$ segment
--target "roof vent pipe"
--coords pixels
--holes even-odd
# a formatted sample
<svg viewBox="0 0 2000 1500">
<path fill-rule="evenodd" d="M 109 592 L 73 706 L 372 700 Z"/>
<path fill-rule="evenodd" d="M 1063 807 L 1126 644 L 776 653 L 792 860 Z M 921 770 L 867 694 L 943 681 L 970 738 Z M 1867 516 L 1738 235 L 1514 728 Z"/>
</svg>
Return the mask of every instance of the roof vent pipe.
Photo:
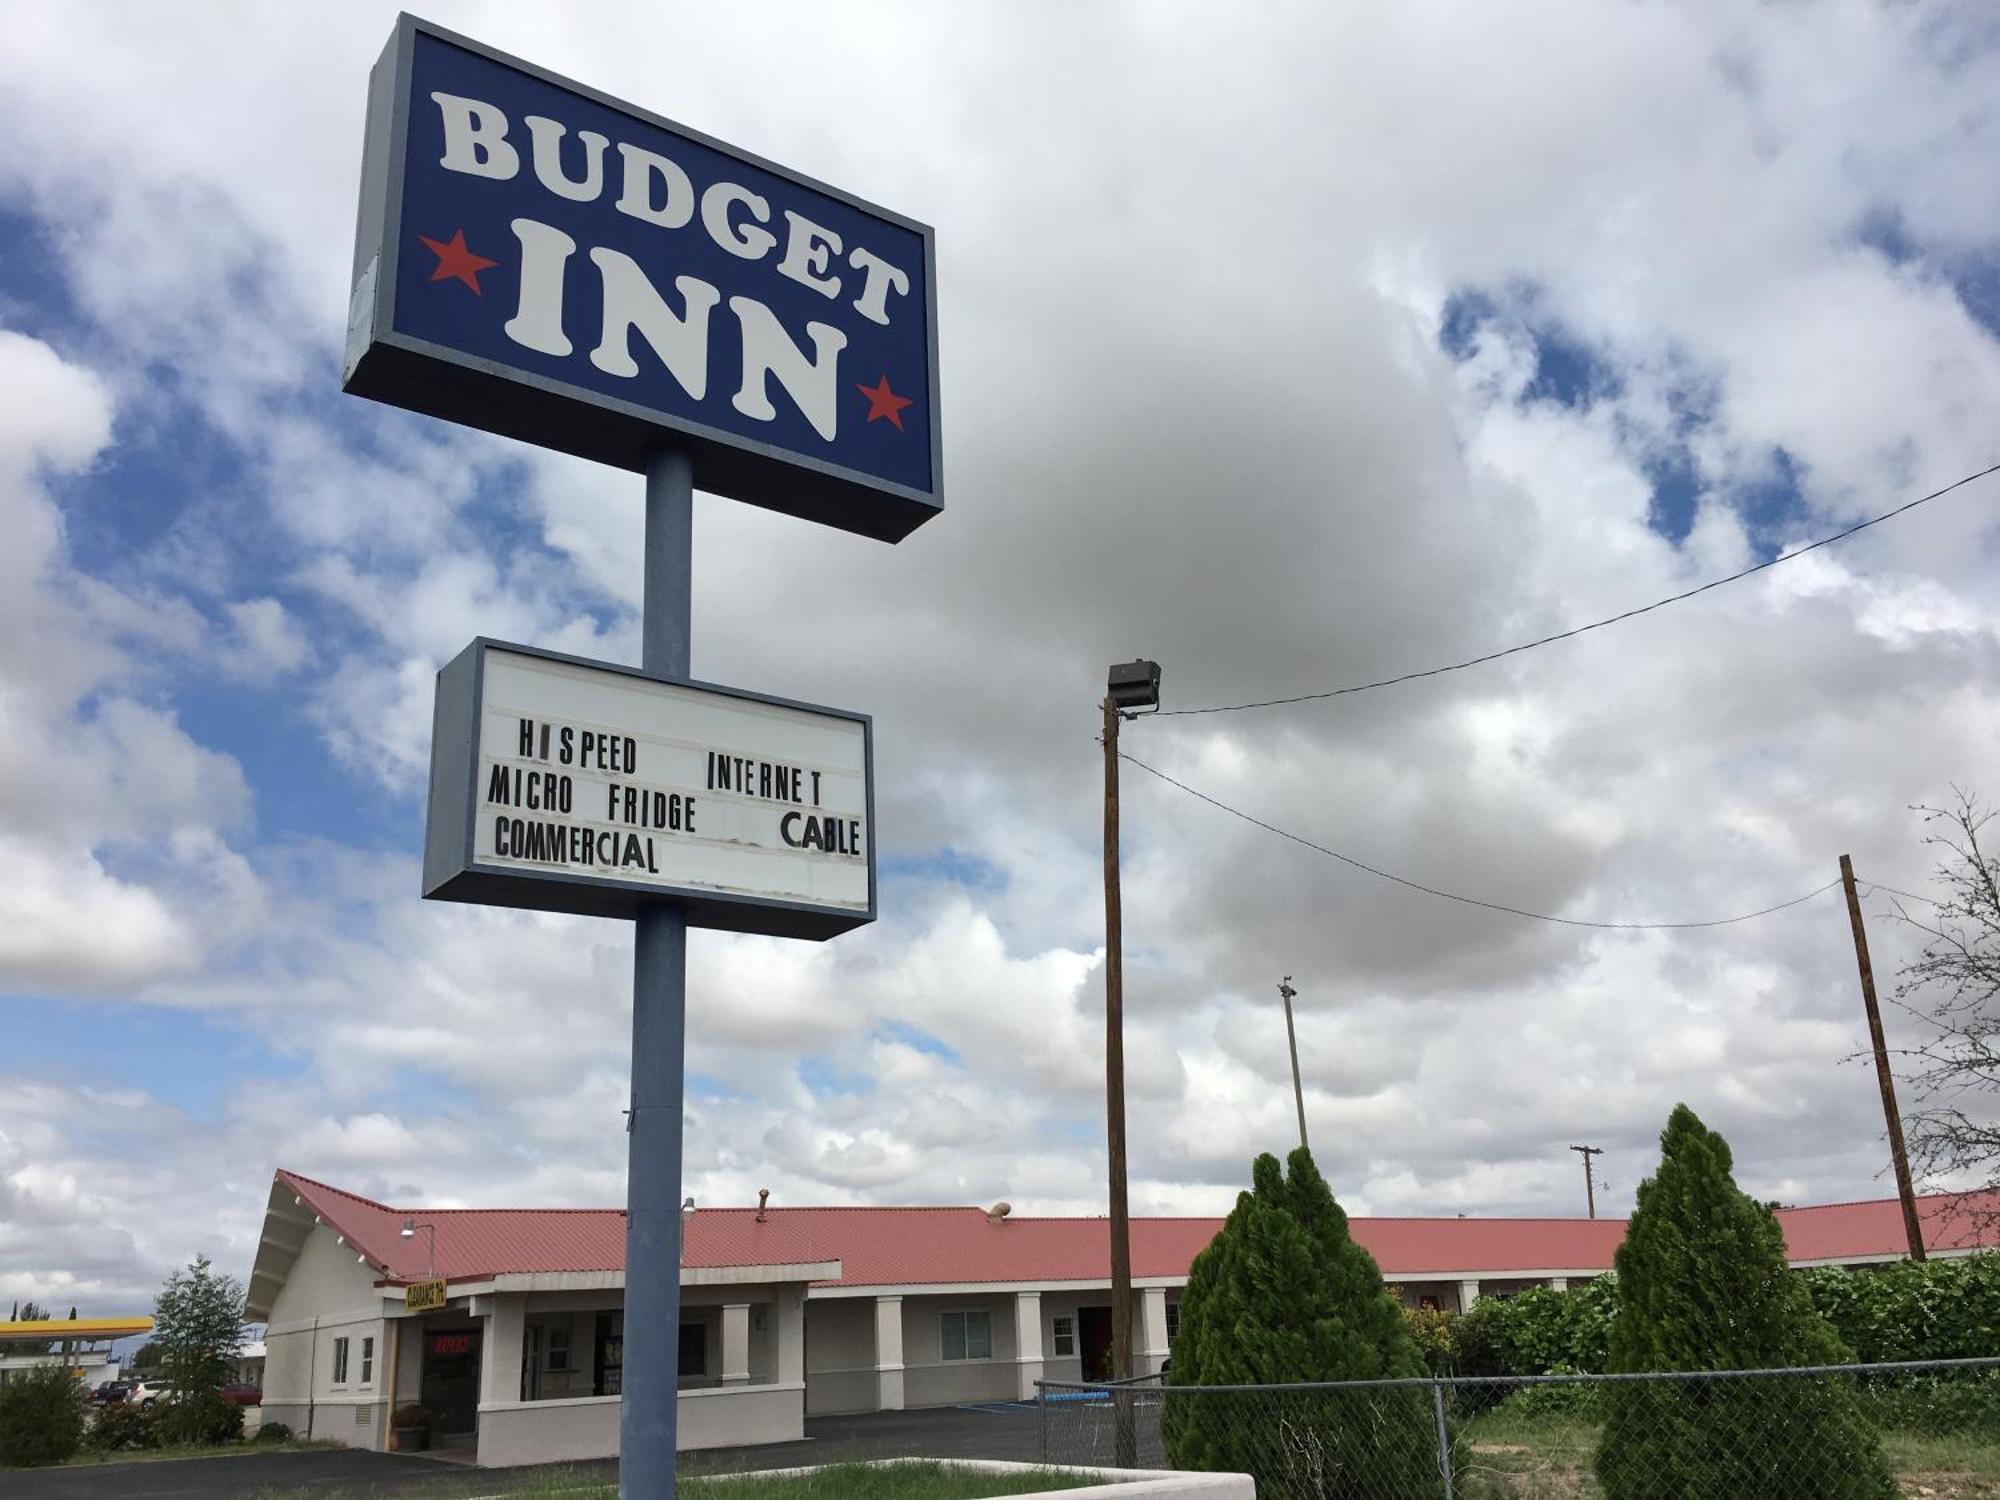
<svg viewBox="0 0 2000 1500">
<path fill-rule="evenodd" d="M 758 1193 L 758 1209 L 756 1215 L 756 1222 L 761 1223 L 766 1222 L 766 1207 L 771 1191 L 767 1188 L 759 1188 Z"/>
<path fill-rule="evenodd" d="M 1012 1212 L 1011 1203 L 1003 1200 L 996 1203 L 988 1210 L 987 1215 L 990 1223 L 999 1224 Z"/>
</svg>

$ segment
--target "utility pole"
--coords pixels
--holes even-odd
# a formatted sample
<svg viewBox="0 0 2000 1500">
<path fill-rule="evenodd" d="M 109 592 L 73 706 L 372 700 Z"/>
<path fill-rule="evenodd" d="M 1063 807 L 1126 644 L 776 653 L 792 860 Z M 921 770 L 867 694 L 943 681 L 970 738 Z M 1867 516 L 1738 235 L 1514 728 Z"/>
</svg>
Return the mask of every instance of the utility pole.
<svg viewBox="0 0 2000 1500">
<path fill-rule="evenodd" d="M 1131 1286 L 1122 1027 L 1122 925 L 1118 741 L 1122 712 L 1109 694 L 1103 702 L 1104 788 L 1104 859 L 1106 946 L 1106 1085 L 1113 1380 L 1124 1381 L 1132 1376 Z M 1124 1424 L 1119 1423 L 1119 1467 L 1132 1467 L 1136 1456 L 1126 1454 Z"/>
<path fill-rule="evenodd" d="M 1924 1262 L 1926 1256 L 1905 1145 L 1867 943 L 1865 928 L 1850 856 L 1842 854 L 1839 862 L 1853 939 L 1894 1170 L 1900 1199 L 1910 1259 Z"/>
<path fill-rule="evenodd" d="M 1301 1080 L 1292 1007 L 1291 1003 L 1297 992 L 1291 986 L 1291 975 L 1285 975 L 1278 988 L 1284 1005 L 1301 1148 L 1309 1150 Z"/>
<path fill-rule="evenodd" d="M 1591 1219 L 1595 1219 L 1593 1156 L 1604 1153 L 1598 1147 L 1573 1145 L 1568 1148 L 1582 1154 L 1586 1180 L 1588 1215 Z"/>
<path fill-rule="evenodd" d="M 1128 709 L 1158 705 L 1160 670 L 1156 663 L 1141 660 L 1111 666 L 1102 706 L 1104 766 L 1104 863 L 1106 942 L 1106 1097 L 1113 1381 L 1126 1383 L 1133 1376 L 1131 1272 L 1127 1178 L 1122 1020 L 1122 920 L 1120 856 L 1118 739 L 1121 720 Z M 1129 1386 L 1120 1386 L 1114 1398 L 1114 1466 L 1129 1469 L 1137 1466 L 1136 1435 Z"/>
</svg>

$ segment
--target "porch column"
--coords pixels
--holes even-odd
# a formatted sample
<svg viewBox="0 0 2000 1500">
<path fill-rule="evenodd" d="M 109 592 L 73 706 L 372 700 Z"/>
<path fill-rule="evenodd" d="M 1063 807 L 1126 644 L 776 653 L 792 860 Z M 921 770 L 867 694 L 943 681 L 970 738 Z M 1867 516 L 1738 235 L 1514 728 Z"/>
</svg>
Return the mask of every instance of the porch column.
<svg viewBox="0 0 2000 1500">
<path fill-rule="evenodd" d="M 1548 1284 L 1549 1288 L 1558 1292 L 1566 1292 L 1569 1287 L 1569 1279 L 1562 1277 L 1554 1277 L 1549 1279 Z"/>
<path fill-rule="evenodd" d="M 1134 1375 L 1150 1375 L 1158 1373 L 1169 1353 L 1166 1317 L 1166 1290 L 1162 1287 L 1142 1288 L 1134 1341 Z"/>
<path fill-rule="evenodd" d="M 902 1296 L 889 1295 L 875 1298 L 875 1366 L 878 1410 L 904 1410 L 904 1366 L 903 1357 Z"/>
<path fill-rule="evenodd" d="M 518 1402 L 522 1396 L 522 1369 L 526 1296 L 519 1294 L 496 1294 L 491 1301 L 491 1309 L 486 1316 L 482 1348 L 480 1378 L 480 1405 L 482 1409 L 493 1404 Z"/>
<path fill-rule="evenodd" d="M 774 1310 L 777 1321 L 777 1352 L 775 1378 L 780 1385 L 803 1385 L 805 1381 L 804 1349 L 805 1335 L 806 1299 L 803 1291 L 780 1289 Z"/>
<path fill-rule="evenodd" d="M 1017 1366 L 1017 1398 L 1031 1401 L 1036 1395 L 1036 1382 L 1044 1376 L 1044 1359 L 1042 1335 L 1041 1294 L 1037 1291 L 1022 1291 L 1014 1295 L 1015 1342 Z"/>
<path fill-rule="evenodd" d="M 749 1303 L 724 1304 L 722 1311 L 722 1340 L 721 1381 L 725 1386 L 747 1384 L 749 1377 Z"/>
<path fill-rule="evenodd" d="M 1479 1300 L 1480 1290 L 1480 1281 L 1475 1280 L 1464 1280 L 1459 1283 L 1459 1309 L 1461 1313 L 1467 1311 Z"/>
</svg>

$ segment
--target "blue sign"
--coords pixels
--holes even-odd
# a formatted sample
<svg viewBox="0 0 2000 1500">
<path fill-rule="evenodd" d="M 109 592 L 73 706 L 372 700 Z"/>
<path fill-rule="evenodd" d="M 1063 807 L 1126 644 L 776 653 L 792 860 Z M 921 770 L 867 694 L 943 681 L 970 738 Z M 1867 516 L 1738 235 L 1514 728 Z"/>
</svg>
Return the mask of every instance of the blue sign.
<svg viewBox="0 0 2000 1500">
<path fill-rule="evenodd" d="M 373 73 L 345 386 L 349 391 L 635 470 L 668 445 L 690 451 L 699 488 L 888 540 L 898 540 L 941 508 L 932 231 L 924 226 L 406 15 Z"/>
</svg>

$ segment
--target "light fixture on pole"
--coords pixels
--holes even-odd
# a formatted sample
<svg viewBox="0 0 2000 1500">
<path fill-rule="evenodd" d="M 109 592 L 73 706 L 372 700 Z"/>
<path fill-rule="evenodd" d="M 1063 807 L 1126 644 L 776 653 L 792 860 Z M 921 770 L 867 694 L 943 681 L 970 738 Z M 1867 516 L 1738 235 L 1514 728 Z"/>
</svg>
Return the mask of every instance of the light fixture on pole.
<svg viewBox="0 0 2000 1500">
<path fill-rule="evenodd" d="M 420 1228 L 428 1232 L 428 1280 L 436 1280 L 435 1225 L 429 1222 L 419 1223 L 411 1216 L 407 1216 L 400 1230 L 400 1238 L 407 1240 L 413 1239 Z"/>
<path fill-rule="evenodd" d="M 1147 708 L 1158 709 L 1161 669 L 1156 662 L 1141 659 L 1110 666 L 1102 708 L 1104 761 L 1104 861 L 1106 936 L 1106 1081 L 1113 1380 L 1128 1381 L 1132 1376 L 1132 1299 L 1126 1157 L 1122 1015 L 1122 918 L 1119 861 L 1119 806 L 1118 739 L 1121 720 Z M 1128 1469 L 1136 1465 L 1136 1443 L 1128 1403 L 1119 1401 L 1115 1424 L 1116 1466 Z"/>
</svg>

